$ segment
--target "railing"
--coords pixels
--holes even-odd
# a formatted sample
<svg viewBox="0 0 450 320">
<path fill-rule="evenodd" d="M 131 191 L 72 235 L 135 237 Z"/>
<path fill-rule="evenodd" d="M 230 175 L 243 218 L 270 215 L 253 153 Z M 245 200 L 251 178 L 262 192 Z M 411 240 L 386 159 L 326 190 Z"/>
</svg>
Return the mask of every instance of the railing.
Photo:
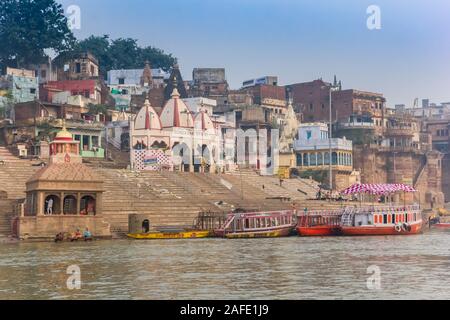
<svg viewBox="0 0 450 320">
<path fill-rule="evenodd" d="M 314 150 L 329 149 L 329 139 L 313 139 L 309 140 L 302 139 L 294 141 L 294 150 Z M 339 138 L 332 138 L 331 141 L 331 145 L 333 149 L 337 149 L 352 150 L 352 145 L 353 147 L 352 141 Z"/>
<path fill-rule="evenodd" d="M 373 129 L 375 128 L 375 124 L 372 122 L 349 122 L 345 123 L 340 123 L 338 128 L 345 129 L 361 128 L 366 129 Z"/>
<path fill-rule="evenodd" d="M 407 127 L 387 127 L 386 130 L 385 134 L 389 136 L 410 136 L 414 135 L 414 129 Z"/>
</svg>

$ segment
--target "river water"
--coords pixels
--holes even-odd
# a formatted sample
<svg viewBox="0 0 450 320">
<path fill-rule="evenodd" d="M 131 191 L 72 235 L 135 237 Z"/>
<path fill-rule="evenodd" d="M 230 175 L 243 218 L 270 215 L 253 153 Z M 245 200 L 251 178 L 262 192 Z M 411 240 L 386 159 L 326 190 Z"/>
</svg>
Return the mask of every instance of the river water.
<svg viewBox="0 0 450 320">
<path fill-rule="evenodd" d="M 122 240 L 100 241 L 89 243 L 34 243 L 0 244 L 0 299 L 403 299 L 450 299 L 450 231 L 436 231 L 411 236 L 373 237 L 288 238 L 235 240 L 211 239 L 144 241 Z M 80 267 L 81 289 L 72 290 L 67 289 L 67 268 L 73 264 Z M 367 285 L 369 276 L 376 281 Z"/>
</svg>

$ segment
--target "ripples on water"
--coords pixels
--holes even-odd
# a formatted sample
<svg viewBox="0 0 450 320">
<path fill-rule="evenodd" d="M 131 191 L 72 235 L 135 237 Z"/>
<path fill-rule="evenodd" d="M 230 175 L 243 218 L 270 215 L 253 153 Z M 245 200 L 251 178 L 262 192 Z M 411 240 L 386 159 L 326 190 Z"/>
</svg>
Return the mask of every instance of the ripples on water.
<svg viewBox="0 0 450 320">
<path fill-rule="evenodd" d="M 319 238 L 294 238 L 229 240 L 215 239 L 143 241 L 124 240 L 100 241 L 89 243 L 27 243 L 0 245 L 0 299 L 403 299 L 450 299 L 450 251 L 450 231 L 435 231 L 422 235 L 402 237 L 374 237 L 352 238 L 341 237 Z M 66 285 L 67 275 L 66 270 L 69 265 L 78 265 L 81 269 L 82 290 L 67 290 Z M 381 270 L 381 290 L 368 290 L 366 283 L 368 277 L 367 268 L 376 264 Z"/>
</svg>

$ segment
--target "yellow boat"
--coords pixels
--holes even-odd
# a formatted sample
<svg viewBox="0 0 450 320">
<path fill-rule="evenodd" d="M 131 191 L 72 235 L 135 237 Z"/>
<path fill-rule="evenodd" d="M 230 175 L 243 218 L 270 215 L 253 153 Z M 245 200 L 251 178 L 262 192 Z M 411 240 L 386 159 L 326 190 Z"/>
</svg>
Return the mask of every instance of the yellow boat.
<svg viewBox="0 0 450 320">
<path fill-rule="evenodd" d="M 211 235 L 209 231 L 202 231 L 194 230 L 192 231 L 170 232 L 154 232 L 135 234 L 126 234 L 130 238 L 142 240 L 149 239 L 186 239 L 205 238 Z"/>
<path fill-rule="evenodd" d="M 229 239 L 233 239 L 252 238 L 270 238 L 287 236 L 292 229 L 291 227 L 289 230 L 288 228 L 288 233 L 286 233 L 286 230 L 276 230 L 270 231 L 252 232 L 232 233 L 226 234 L 225 237 Z"/>
</svg>

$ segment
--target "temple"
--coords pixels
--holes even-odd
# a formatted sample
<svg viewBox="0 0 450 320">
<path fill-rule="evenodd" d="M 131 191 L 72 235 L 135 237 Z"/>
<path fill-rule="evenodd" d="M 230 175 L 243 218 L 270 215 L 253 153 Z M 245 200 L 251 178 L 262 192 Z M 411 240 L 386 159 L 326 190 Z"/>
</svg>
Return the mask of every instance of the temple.
<svg viewBox="0 0 450 320">
<path fill-rule="evenodd" d="M 64 127 L 50 144 L 50 164 L 37 171 L 26 183 L 26 200 L 21 209 L 20 215 L 14 222 L 13 228 L 16 235 L 23 239 L 31 239 L 48 238 L 60 233 L 69 233 L 87 228 L 97 237 L 107 237 L 111 236 L 109 224 L 103 221 L 102 214 L 102 195 L 104 191 L 102 178 L 91 169 L 83 164 L 79 151 L 79 141 L 73 139 L 72 135 Z"/>
<path fill-rule="evenodd" d="M 131 159 L 132 167 L 138 170 L 148 170 L 157 171 L 163 169 L 174 171 L 201 172 L 214 172 L 219 169 L 214 158 L 219 149 L 219 143 L 220 129 L 213 120 L 206 109 L 201 109 L 196 113 L 191 110 L 181 98 L 177 88 L 175 79 L 171 97 L 165 104 L 160 114 L 158 114 L 147 99 L 142 107 L 131 123 L 131 138 L 132 146 Z"/>
</svg>

